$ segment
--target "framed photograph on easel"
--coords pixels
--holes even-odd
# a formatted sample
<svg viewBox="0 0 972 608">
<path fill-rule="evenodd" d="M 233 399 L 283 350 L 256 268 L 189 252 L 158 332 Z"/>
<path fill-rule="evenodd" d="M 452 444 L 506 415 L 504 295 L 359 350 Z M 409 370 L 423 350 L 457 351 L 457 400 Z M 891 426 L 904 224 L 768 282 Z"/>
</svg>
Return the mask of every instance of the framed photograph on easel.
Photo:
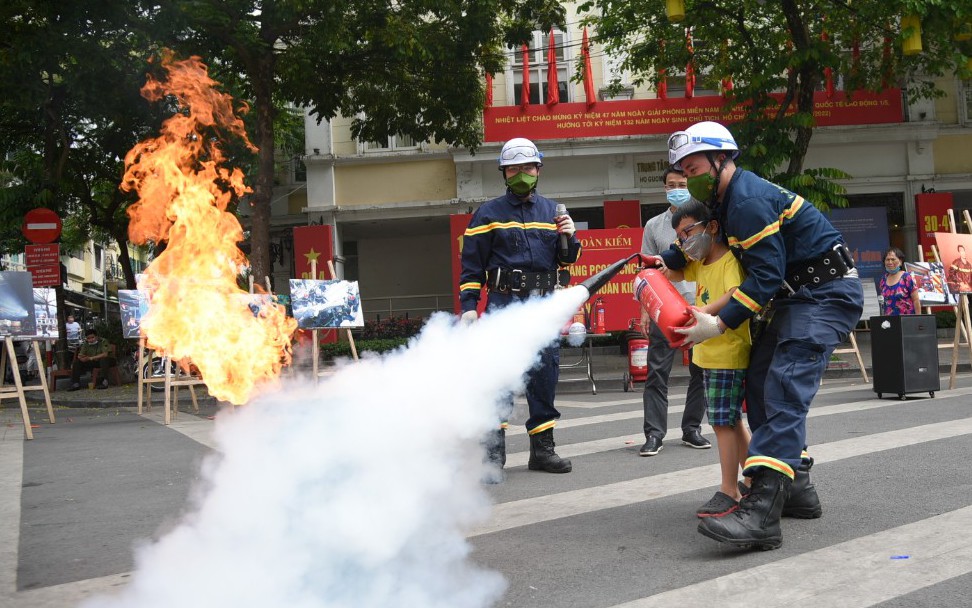
<svg viewBox="0 0 972 608">
<path fill-rule="evenodd" d="M 294 317 L 297 321 L 300 329 L 351 328 L 364 326 L 364 321 L 360 295 L 357 281 L 298 279 L 290 279 L 291 303 Z"/>
<path fill-rule="evenodd" d="M 905 262 L 904 271 L 910 273 L 914 279 L 919 295 L 920 302 L 923 307 L 940 306 L 953 306 L 957 304 L 957 296 L 949 291 L 946 284 L 944 267 L 941 263 L 933 262 Z"/>
<path fill-rule="evenodd" d="M 35 336 L 37 332 L 31 272 L 5 271 L 0 273 L 0 336 Z"/>
</svg>

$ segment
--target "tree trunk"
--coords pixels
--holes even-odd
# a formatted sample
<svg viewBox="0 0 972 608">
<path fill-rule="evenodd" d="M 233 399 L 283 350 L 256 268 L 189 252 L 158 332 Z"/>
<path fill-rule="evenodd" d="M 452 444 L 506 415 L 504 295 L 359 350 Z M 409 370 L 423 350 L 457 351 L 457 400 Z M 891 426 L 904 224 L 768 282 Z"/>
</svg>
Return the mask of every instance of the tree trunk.
<svg viewBox="0 0 972 608">
<path fill-rule="evenodd" d="M 264 285 L 271 271 L 269 240 L 271 212 L 270 207 L 274 177 L 274 139 L 272 89 L 275 60 L 271 54 L 257 60 L 256 67 L 257 74 L 251 74 L 254 87 L 254 107 L 256 114 L 256 145 L 259 149 L 258 154 L 258 171 L 255 179 L 251 198 L 250 255 L 251 272 L 255 285 Z"/>
</svg>

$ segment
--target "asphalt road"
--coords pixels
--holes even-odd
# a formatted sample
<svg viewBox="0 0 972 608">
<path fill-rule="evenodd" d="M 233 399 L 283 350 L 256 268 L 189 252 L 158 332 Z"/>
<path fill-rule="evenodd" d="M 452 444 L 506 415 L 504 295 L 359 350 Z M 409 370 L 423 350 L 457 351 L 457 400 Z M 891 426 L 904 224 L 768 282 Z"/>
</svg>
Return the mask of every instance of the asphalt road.
<svg viewBox="0 0 972 608">
<path fill-rule="evenodd" d="M 617 387 L 593 395 L 569 391 L 558 400 L 564 417 L 555 431 L 559 454 L 573 460 L 574 472 L 560 476 L 526 470 L 528 440 L 521 426 L 510 428 L 506 482 L 487 488 L 496 503 L 489 519 L 467 533 L 475 563 L 503 574 L 509 586 L 497 606 L 541 607 L 756 606 L 866 606 L 923 607 L 968 605 L 972 585 L 972 441 L 972 375 L 963 374 L 955 390 L 880 400 L 858 377 L 825 381 L 807 423 L 816 464 L 812 472 L 825 512 L 819 520 L 784 520 L 784 542 L 779 551 L 755 552 L 729 548 L 697 534 L 694 510 L 712 495 L 718 480 L 717 450 L 696 450 L 680 445 L 678 427 L 685 388 L 672 388 L 668 439 L 660 455 L 644 459 L 636 452 L 643 442 L 640 392 L 624 393 Z M 135 543 L 165 534 L 183 510 L 203 457 L 211 450 L 212 405 L 197 416 L 182 412 L 171 427 L 161 425 L 159 408 L 143 417 L 128 408 L 60 410 L 57 425 L 44 424 L 42 411 L 34 410 L 36 440 L 24 442 L 17 407 L 0 410 L 0 606 L 72 606 L 93 593 L 108 593 L 130 581 Z"/>
</svg>

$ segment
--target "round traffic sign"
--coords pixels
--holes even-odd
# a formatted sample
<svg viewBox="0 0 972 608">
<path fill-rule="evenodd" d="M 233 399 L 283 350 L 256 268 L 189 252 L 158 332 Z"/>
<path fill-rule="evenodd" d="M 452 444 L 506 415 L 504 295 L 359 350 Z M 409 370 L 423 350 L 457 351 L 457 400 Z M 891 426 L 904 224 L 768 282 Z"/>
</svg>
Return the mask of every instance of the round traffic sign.
<svg viewBox="0 0 972 608">
<path fill-rule="evenodd" d="M 45 208 L 36 208 L 28 212 L 25 216 L 22 231 L 23 235 L 31 242 L 37 244 L 51 243 L 59 238 L 62 228 L 62 222 L 59 216 L 52 210 Z"/>
</svg>

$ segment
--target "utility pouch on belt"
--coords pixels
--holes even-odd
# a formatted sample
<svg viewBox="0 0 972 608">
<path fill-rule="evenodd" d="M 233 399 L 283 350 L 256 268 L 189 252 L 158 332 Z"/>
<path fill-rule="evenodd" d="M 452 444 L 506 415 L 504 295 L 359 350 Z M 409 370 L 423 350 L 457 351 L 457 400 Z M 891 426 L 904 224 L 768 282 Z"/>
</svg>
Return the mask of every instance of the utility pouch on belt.
<svg viewBox="0 0 972 608">
<path fill-rule="evenodd" d="M 490 290 L 502 293 L 516 293 L 536 291 L 553 291 L 558 284 L 558 271 L 529 272 L 513 269 L 497 269 L 488 272 L 488 285 Z"/>
<path fill-rule="evenodd" d="M 802 286 L 814 287 L 844 276 L 854 267 L 853 258 L 845 245 L 839 244 L 833 247 L 831 251 L 818 258 L 798 263 L 787 269 L 787 274 L 780 292 L 780 296 L 792 295 Z"/>
</svg>

